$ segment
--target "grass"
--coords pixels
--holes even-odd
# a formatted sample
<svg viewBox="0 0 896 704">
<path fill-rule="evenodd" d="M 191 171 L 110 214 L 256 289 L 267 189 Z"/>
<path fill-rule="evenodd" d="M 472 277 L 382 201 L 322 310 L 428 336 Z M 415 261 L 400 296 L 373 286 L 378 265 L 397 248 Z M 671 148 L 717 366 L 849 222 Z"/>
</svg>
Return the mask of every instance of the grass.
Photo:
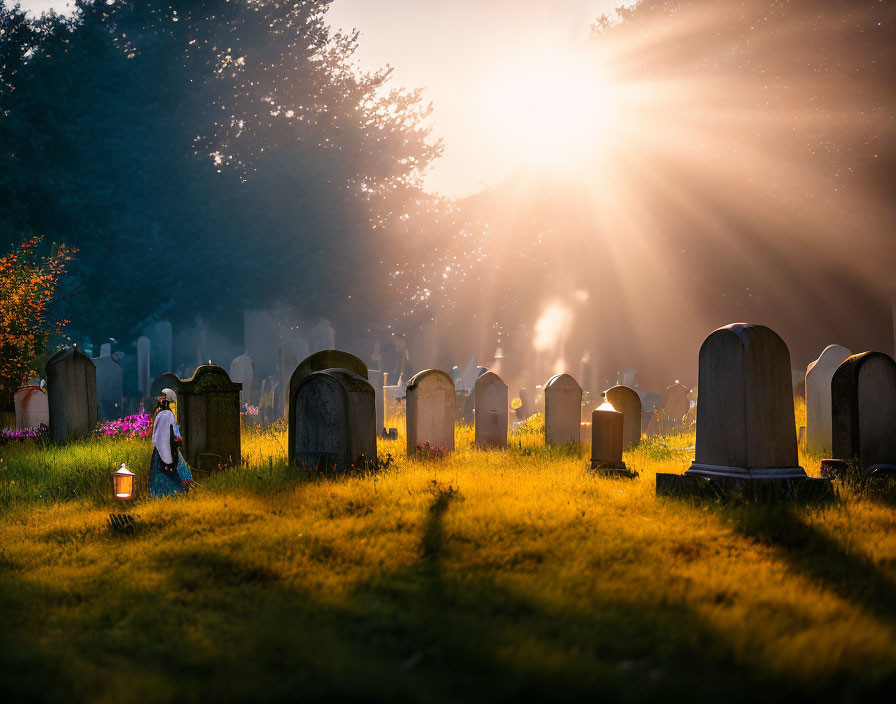
<svg viewBox="0 0 896 704">
<path fill-rule="evenodd" d="M 514 438 L 506 453 L 475 450 L 470 427 L 457 427 L 455 453 L 441 460 L 405 459 L 403 437 L 378 445 L 397 462 L 382 473 L 332 479 L 303 475 L 285 465 L 284 429 L 243 431 L 244 466 L 215 474 L 189 497 L 139 501 L 130 509 L 142 522 L 132 538 L 108 530 L 108 474 L 124 459 L 144 480 L 151 447 L 146 441 L 100 440 L 57 449 L 30 444 L 2 448 L 0 526 L 0 691 L 22 701 L 262 701 L 364 698 L 397 701 L 486 701 L 528 698 L 571 700 L 587 695 L 622 701 L 859 701 L 892 692 L 896 677 L 896 511 L 892 493 L 841 490 L 842 500 L 822 507 L 721 505 L 656 498 L 654 473 L 683 471 L 692 459 L 693 433 L 650 439 L 625 454 L 625 462 L 642 474 L 635 482 L 596 477 L 584 469 L 589 448 L 544 448 L 537 423 Z M 819 458 L 801 457 L 809 473 L 817 474 Z"/>
</svg>

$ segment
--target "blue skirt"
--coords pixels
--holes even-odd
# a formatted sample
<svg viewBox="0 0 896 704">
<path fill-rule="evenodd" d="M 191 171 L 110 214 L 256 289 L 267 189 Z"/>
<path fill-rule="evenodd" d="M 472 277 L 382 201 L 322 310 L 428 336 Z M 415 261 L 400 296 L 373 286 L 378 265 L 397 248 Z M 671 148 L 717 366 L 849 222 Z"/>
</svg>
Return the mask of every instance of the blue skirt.
<svg viewBox="0 0 896 704">
<path fill-rule="evenodd" d="M 149 484 L 150 496 L 154 498 L 186 493 L 189 487 L 189 483 L 184 483 L 192 480 L 192 474 L 189 467 L 184 460 L 180 452 L 177 452 L 177 464 L 176 471 L 170 473 L 163 470 L 166 466 L 162 461 L 157 449 L 154 448 L 151 462 Z"/>
</svg>

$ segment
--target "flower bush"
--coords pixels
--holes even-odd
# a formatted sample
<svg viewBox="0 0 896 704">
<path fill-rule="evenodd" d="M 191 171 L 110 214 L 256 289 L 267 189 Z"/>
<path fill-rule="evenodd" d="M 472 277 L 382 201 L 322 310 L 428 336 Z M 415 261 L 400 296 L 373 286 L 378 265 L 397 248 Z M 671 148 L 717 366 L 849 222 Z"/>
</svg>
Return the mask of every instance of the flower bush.
<svg viewBox="0 0 896 704">
<path fill-rule="evenodd" d="M 131 437 L 148 437 L 151 433 L 151 414 L 145 413 L 139 413 L 134 415 L 128 416 L 105 423 L 99 425 L 96 434 L 100 436 Z"/>
<path fill-rule="evenodd" d="M 15 440 L 34 439 L 44 437 L 47 432 L 47 427 L 43 425 L 37 427 L 18 430 L 7 428 L 0 429 L 0 437 L 7 440 Z"/>
</svg>

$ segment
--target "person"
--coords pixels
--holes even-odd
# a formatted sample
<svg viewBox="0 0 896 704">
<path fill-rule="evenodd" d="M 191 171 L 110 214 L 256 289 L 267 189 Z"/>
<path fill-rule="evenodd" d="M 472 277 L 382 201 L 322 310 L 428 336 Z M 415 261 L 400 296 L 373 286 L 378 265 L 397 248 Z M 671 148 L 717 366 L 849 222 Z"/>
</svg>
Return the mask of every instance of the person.
<svg viewBox="0 0 896 704">
<path fill-rule="evenodd" d="M 176 401 L 176 395 L 172 390 L 166 388 L 158 398 L 156 410 L 154 415 L 152 435 L 153 441 L 153 450 L 150 468 L 149 488 L 151 497 L 167 496 L 186 492 L 189 488 L 191 477 L 189 470 L 183 461 L 177 448 L 181 441 L 181 434 L 171 407 Z"/>
</svg>

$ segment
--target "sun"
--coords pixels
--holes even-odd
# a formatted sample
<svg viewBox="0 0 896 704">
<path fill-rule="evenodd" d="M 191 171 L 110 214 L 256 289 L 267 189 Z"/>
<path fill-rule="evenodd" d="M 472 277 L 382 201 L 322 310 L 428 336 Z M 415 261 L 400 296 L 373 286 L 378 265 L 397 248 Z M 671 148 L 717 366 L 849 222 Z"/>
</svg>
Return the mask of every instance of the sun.
<svg viewBox="0 0 896 704">
<path fill-rule="evenodd" d="M 492 144 L 504 153 L 509 163 L 517 165 L 534 165 L 558 167 L 570 166 L 586 158 L 592 158 L 596 152 L 612 143 L 612 134 L 620 116 L 616 96 L 617 91 L 590 55 L 570 52 L 527 57 L 497 68 L 486 75 L 482 93 L 482 122 Z"/>
</svg>

